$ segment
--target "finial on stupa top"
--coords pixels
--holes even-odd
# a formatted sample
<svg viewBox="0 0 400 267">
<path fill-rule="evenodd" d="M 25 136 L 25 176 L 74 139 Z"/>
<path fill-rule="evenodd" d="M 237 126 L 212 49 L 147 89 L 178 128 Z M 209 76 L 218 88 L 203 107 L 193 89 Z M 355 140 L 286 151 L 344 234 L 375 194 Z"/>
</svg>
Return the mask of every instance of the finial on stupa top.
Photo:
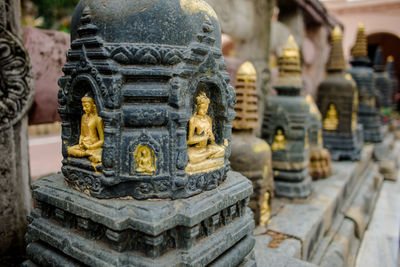
<svg viewBox="0 0 400 267">
<path fill-rule="evenodd" d="M 351 55 L 354 57 L 367 57 L 367 37 L 366 39 L 364 24 L 361 22 L 359 22 L 358 27 L 357 35 L 355 44 L 352 48 L 351 51 Z"/>
<path fill-rule="evenodd" d="M 245 77 L 247 78 L 256 79 L 256 75 L 257 76 L 255 68 L 251 62 L 247 61 L 240 66 L 237 72 L 237 77 L 239 77 L 239 76 L 243 78 Z"/>
<path fill-rule="evenodd" d="M 256 70 L 252 63 L 246 60 L 239 68 L 236 75 L 235 90 L 237 97 L 237 102 L 234 108 L 236 113 L 236 118 L 232 121 L 232 125 L 235 130 L 252 130 L 258 127 L 258 99 L 256 86 L 257 78 Z"/>
<path fill-rule="evenodd" d="M 301 87 L 302 82 L 301 75 L 300 55 L 299 48 L 297 44 L 292 35 L 290 35 L 287 40 L 283 47 L 283 51 L 278 60 L 279 71 L 279 75 L 278 80 L 276 86 L 288 86 Z"/>
<path fill-rule="evenodd" d="M 342 32 L 339 26 L 337 24 L 331 34 L 331 49 L 330 54 L 327 65 L 327 70 L 330 71 L 344 71 L 346 68 L 346 63 L 344 57 L 342 42 Z"/>
<path fill-rule="evenodd" d="M 387 62 L 393 62 L 394 61 L 394 57 L 391 55 L 387 57 Z"/>
</svg>

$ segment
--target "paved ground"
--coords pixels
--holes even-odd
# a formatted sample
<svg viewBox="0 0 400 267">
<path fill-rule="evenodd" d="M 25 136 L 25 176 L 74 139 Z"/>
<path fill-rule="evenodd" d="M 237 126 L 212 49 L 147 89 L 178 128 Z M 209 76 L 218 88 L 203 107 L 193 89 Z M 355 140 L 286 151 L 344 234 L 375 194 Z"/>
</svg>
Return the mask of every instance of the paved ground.
<svg viewBox="0 0 400 267">
<path fill-rule="evenodd" d="M 29 146 L 30 162 L 31 182 L 32 182 L 43 176 L 60 171 L 62 165 L 61 164 L 62 157 L 61 150 L 61 139 L 60 135 L 48 135 L 46 136 L 39 136 L 29 137 Z"/>
<path fill-rule="evenodd" d="M 399 266 L 400 214 L 400 175 L 398 175 L 398 179 L 396 182 L 386 181 L 384 183 L 371 220 L 362 242 L 359 250 L 355 267 L 376 267 L 378 266 L 393 267 Z"/>
</svg>

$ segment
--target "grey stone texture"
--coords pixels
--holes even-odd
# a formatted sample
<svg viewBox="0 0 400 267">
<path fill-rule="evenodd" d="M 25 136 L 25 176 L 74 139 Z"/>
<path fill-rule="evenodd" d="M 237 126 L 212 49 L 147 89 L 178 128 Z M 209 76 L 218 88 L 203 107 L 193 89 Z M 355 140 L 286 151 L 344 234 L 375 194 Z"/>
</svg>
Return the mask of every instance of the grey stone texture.
<svg viewBox="0 0 400 267">
<path fill-rule="evenodd" d="M 399 258 L 399 245 L 400 205 L 400 197 L 399 193 L 400 187 L 400 183 L 398 179 L 396 182 L 390 181 L 384 181 L 379 199 L 378 200 L 369 225 L 365 232 L 356 260 L 355 265 L 357 267 L 390 266 L 398 266 Z"/>
<path fill-rule="evenodd" d="M 113 198 L 131 196 L 137 199 L 158 198 L 185 198 L 214 188 L 225 180 L 229 165 L 231 122 L 234 117 L 235 91 L 229 84 L 229 76 L 225 69 L 225 63 L 221 50 L 221 32 L 218 20 L 212 8 L 204 2 L 171 0 L 161 1 L 115 1 L 81 0 L 75 10 L 71 25 L 71 48 L 67 54 L 67 61 L 63 68 L 64 76 L 59 79 L 60 90 L 58 94 L 59 112 L 62 119 L 63 161 L 62 171 L 68 184 L 83 191 L 89 188 L 92 196 L 100 198 Z M 215 143 L 225 147 L 223 166 L 217 169 L 189 174 L 185 170 L 188 160 L 187 130 L 190 118 L 196 111 L 196 98 L 200 92 L 206 93 L 210 101 L 207 115 L 212 119 Z M 95 170 L 88 159 L 68 156 L 67 147 L 78 144 L 80 133 L 80 118 L 83 114 L 80 99 L 87 93 L 92 94 L 104 126 L 104 143 L 102 147 L 102 161 Z M 153 151 L 156 160 L 154 173 L 150 176 L 136 170 L 134 151 L 140 146 L 146 146 Z M 126 11 L 122 17 L 118 11 Z"/>
<path fill-rule="evenodd" d="M 30 60 L 21 40 L 20 9 L 20 0 L 15 0 L 0 2 L 0 45 L 1 49 L 0 56 L 0 194 L 0 255 L 2 260 L 3 256 L 21 255 L 24 245 L 23 235 L 26 229 L 26 216 L 31 208 L 31 196 L 29 190 L 29 160 L 27 130 L 28 124 L 26 114 L 33 100 L 33 81 Z"/>
<path fill-rule="evenodd" d="M 374 72 L 372 68 L 373 67 L 369 67 L 370 62 L 368 58 L 364 57 L 356 57 L 351 61 L 352 67 L 346 71 L 351 74 L 353 78 L 357 85 L 358 93 L 359 97 L 358 118 L 358 122 L 363 125 L 364 141 L 367 142 L 377 143 L 381 142 L 383 138 L 382 133 L 380 128 L 381 122 L 379 114 L 375 104 L 376 91 L 374 79 Z"/>
<path fill-rule="evenodd" d="M 236 266 L 244 263 L 251 267 L 254 260 L 247 256 L 251 254 L 255 241 L 251 234 L 254 227 L 253 214 L 247 206 L 252 190 L 251 183 L 239 173 L 229 172 L 227 181 L 218 188 L 187 199 L 173 200 L 151 200 L 143 201 L 128 199 L 103 200 L 94 198 L 70 188 L 64 184 L 62 173 L 44 178 L 33 184 L 33 195 L 38 204 L 38 208 L 34 210 L 29 218 L 30 222 L 26 238 L 29 243 L 27 250 L 31 262 L 41 265 L 48 261 L 59 266 L 70 262 L 94 266 L 201 266 L 209 264 L 213 266 Z"/>
</svg>

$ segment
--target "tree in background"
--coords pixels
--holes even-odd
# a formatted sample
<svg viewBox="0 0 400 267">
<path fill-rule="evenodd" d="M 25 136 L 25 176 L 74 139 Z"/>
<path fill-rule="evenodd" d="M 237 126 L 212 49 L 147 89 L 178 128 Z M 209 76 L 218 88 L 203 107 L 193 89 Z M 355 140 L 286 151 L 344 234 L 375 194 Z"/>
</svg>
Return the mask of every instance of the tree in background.
<svg viewBox="0 0 400 267">
<path fill-rule="evenodd" d="M 71 16 L 75 7 L 80 0 L 22 0 L 23 22 L 24 25 L 32 26 L 47 29 L 59 30 L 69 32 L 69 25 L 71 20 Z"/>
</svg>

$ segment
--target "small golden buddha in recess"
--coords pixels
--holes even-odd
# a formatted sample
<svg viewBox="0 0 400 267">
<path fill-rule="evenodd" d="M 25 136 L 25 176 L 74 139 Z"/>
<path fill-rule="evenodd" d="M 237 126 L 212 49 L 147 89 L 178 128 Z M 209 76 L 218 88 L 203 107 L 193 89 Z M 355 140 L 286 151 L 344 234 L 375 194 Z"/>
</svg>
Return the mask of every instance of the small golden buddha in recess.
<svg viewBox="0 0 400 267">
<path fill-rule="evenodd" d="M 186 171 L 190 173 L 191 172 L 203 171 L 222 166 L 224 162 L 225 147 L 215 143 L 215 139 L 212 127 L 212 120 L 207 114 L 210 101 L 205 92 L 201 92 L 196 98 L 197 104 L 197 112 L 189 119 L 189 129 L 187 145 L 188 145 L 188 154 L 189 162 Z M 215 159 L 221 159 L 216 161 Z"/>
<path fill-rule="evenodd" d="M 334 104 L 330 104 L 325 118 L 323 122 L 324 130 L 336 130 L 338 125 L 338 114 Z"/>
<path fill-rule="evenodd" d="M 102 160 L 101 156 L 102 152 L 102 148 L 104 141 L 104 128 L 102 119 L 97 113 L 97 108 L 93 98 L 86 94 L 81 100 L 83 109 L 85 113 L 81 119 L 81 131 L 78 144 L 73 146 L 67 147 L 68 155 L 75 157 L 88 157 L 92 164 L 100 164 Z"/>
<path fill-rule="evenodd" d="M 141 145 L 135 150 L 134 154 L 135 162 L 135 170 L 138 172 L 148 174 L 153 174 L 155 171 L 155 157 L 154 153 L 150 148 L 146 146 Z"/>
<path fill-rule="evenodd" d="M 286 149 L 286 140 L 281 129 L 277 129 L 272 146 L 271 145 L 272 150 L 276 151 L 278 150 L 282 150 Z"/>
</svg>

